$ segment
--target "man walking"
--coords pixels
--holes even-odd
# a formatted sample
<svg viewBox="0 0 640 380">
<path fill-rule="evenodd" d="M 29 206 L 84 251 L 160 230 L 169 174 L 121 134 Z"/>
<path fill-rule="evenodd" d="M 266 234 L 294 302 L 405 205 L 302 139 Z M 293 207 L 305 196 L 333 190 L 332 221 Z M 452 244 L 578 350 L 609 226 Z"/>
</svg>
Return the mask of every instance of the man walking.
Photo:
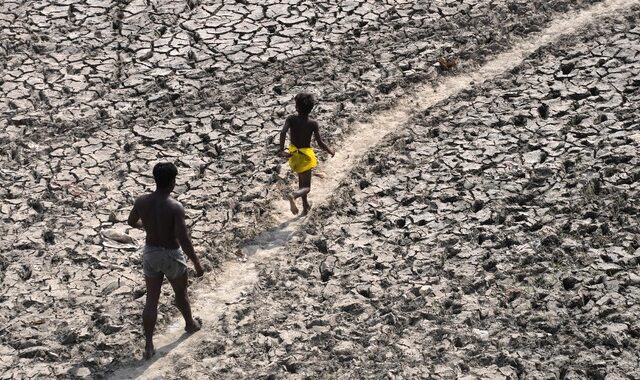
<svg viewBox="0 0 640 380">
<path fill-rule="evenodd" d="M 198 331 L 201 327 L 200 321 L 193 318 L 187 292 L 188 285 L 186 260 L 182 252 L 193 262 L 197 277 L 201 277 L 204 272 L 199 260 L 195 254 L 185 223 L 185 212 L 183 206 L 169 195 L 175 187 L 175 179 L 177 175 L 177 167 L 172 163 L 163 162 L 155 165 L 153 169 L 153 174 L 156 184 L 156 190 L 152 193 L 143 195 L 137 198 L 128 218 L 128 224 L 135 228 L 143 228 L 146 232 L 146 238 L 143 250 L 143 268 L 146 286 L 146 301 L 143 313 L 143 325 L 146 342 L 144 358 L 149 359 L 156 353 L 153 344 L 153 334 L 157 318 L 157 307 L 164 275 L 166 276 L 174 291 L 176 305 L 184 317 L 185 323 L 185 331 L 192 333 Z"/>
</svg>

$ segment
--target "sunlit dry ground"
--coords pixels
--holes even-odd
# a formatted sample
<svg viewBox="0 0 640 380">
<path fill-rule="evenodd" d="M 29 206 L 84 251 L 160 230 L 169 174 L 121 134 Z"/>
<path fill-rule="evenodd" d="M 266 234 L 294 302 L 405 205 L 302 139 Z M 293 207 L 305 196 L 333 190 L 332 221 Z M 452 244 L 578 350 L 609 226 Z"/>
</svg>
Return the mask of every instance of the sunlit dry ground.
<svg viewBox="0 0 640 380">
<path fill-rule="evenodd" d="M 526 1 L 278 3 L 222 2 L 35 2 L 2 4 L 0 128 L 1 164 L 0 282 L 2 289 L 0 364 L 3 377 L 91 375 L 141 353 L 140 315 L 144 292 L 137 246 L 143 236 L 123 223 L 134 197 L 152 187 L 150 169 L 157 160 L 173 160 L 179 167 L 177 198 L 187 206 L 194 242 L 210 269 L 234 254 L 239 244 L 270 225 L 269 211 L 289 173 L 274 154 L 274 138 L 296 92 L 311 89 L 321 100 L 315 112 L 330 142 L 338 145 L 352 122 L 373 110 L 387 107 L 418 83 L 435 82 L 473 67 L 513 44 L 515 38 L 536 32 L 561 13 L 590 5 L 589 1 Z M 612 372 L 638 377 L 636 304 L 638 139 L 638 32 L 633 11 L 555 47 L 547 47 L 517 70 L 422 113 L 360 165 L 332 202 L 309 221 L 304 242 L 291 248 L 293 262 L 268 264 L 253 297 L 249 297 L 212 332 L 221 338 L 202 348 L 197 366 L 184 368 L 185 374 L 205 370 L 231 377 L 298 373 L 303 377 L 335 376 L 378 377 L 394 371 L 410 378 L 432 373 L 444 377 L 468 374 L 543 375 L 579 374 L 598 378 Z M 114 230 L 128 233 L 138 241 L 119 243 L 108 238 Z M 159 313 L 161 326 L 175 313 L 167 301 Z"/>
</svg>

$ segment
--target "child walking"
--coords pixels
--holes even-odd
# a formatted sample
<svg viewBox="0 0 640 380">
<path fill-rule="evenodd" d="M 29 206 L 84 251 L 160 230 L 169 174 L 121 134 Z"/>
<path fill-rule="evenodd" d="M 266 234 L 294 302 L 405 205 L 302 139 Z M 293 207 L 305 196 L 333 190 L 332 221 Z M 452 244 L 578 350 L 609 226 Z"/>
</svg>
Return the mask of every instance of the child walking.
<svg viewBox="0 0 640 380">
<path fill-rule="evenodd" d="M 290 204 L 291 211 L 294 215 L 299 213 L 295 200 L 302 197 L 303 215 L 306 215 L 310 211 L 311 206 L 306 197 L 310 191 L 312 173 L 311 170 L 317 166 L 317 160 L 314 151 L 310 146 L 312 136 L 314 136 L 319 147 L 326 151 L 333 157 L 335 153 L 325 144 L 320 135 L 317 121 L 309 118 L 309 115 L 315 105 L 315 99 L 313 95 L 309 93 L 299 93 L 295 97 L 297 115 L 291 115 L 287 117 L 280 135 L 280 145 L 279 154 L 285 157 L 289 157 L 288 163 L 292 169 L 298 174 L 299 184 L 299 189 L 287 196 Z M 290 143 L 287 151 L 284 147 L 286 137 L 288 130 L 290 133 Z"/>
</svg>

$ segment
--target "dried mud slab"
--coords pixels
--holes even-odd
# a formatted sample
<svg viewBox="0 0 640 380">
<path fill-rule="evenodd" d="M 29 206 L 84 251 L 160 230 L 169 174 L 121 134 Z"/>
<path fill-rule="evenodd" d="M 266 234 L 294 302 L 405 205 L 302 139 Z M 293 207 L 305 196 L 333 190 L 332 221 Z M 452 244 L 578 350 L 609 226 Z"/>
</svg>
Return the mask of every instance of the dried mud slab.
<svg viewBox="0 0 640 380">
<path fill-rule="evenodd" d="M 153 186 L 149 168 L 159 160 L 174 160 L 179 167 L 177 198 L 186 205 L 194 241 L 208 268 L 214 268 L 236 250 L 238 243 L 264 229 L 271 200 L 277 198 L 287 172 L 272 154 L 273 140 L 296 91 L 311 89 L 320 97 L 317 115 L 334 142 L 349 132 L 349 123 L 373 109 L 387 106 L 417 83 L 436 81 L 443 75 L 468 68 L 514 43 L 514 38 L 534 32 L 556 16 L 572 9 L 580 9 L 598 1 L 529 1 L 399 2 L 281 3 L 170 1 L 150 2 L 138 1 L 4 1 L 0 7 L 0 26 L 4 35 L 0 44 L 0 216 L 0 304 L 0 377 L 91 376 L 108 365 L 140 354 L 140 311 L 144 296 L 139 255 L 133 248 L 144 236 L 124 226 L 125 219 L 134 197 Z M 160 308 L 160 327 L 176 312 L 166 302 Z"/>
<path fill-rule="evenodd" d="M 640 100 L 640 29 L 636 24 L 640 11 L 637 7 L 623 20 L 609 20 L 580 35 L 564 40 L 559 46 L 544 48 L 509 73 L 475 87 L 420 114 L 402 130 L 369 154 L 327 206 L 321 208 L 298 240 L 289 244 L 289 257 L 264 264 L 257 288 L 220 318 L 218 335 L 212 335 L 193 359 L 175 368 L 178 377 L 206 373 L 217 378 L 522 378 L 611 379 L 640 377 L 638 366 L 640 277 L 637 272 L 640 249 L 638 218 L 639 202 Z"/>
</svg>

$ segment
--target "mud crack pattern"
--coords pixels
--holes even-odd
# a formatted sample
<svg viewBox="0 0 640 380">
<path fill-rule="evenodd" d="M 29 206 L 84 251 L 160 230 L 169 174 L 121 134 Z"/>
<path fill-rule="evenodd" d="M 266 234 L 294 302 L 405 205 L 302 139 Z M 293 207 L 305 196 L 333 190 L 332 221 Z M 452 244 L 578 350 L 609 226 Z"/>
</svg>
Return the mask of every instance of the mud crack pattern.
<svg viewBox="0 0 640 380">
<path fill-rule="evenodd" d="M 258 287 L 220 319 L 220 330 L 180 374 L 211 373 L 220 378 L 436 378 L 441 379 L 512 378 L 637 378 L 638 368 L 640 278 L 637 273 L 640 244 L 638 237 L 640 124 L 637 105 L 640 95 L 640 30 L 634 22 L 640 13 L 637 7 L 626 22 L 610 20 L 557 46 L 541 50 L 512 72 L 473 88 L 418 115 L 399 133 L 389 138 L 366 159 L 306 230 L 288 249 L 289 259 L 264 264 Z"/>
<path fill-rule="evenodd" d="M 195 243 L 208 268 L 214 268 L 244 240 L 269 223 L 265 218 L 287 172 L 271 152 L 277 129 L 290 108 L 292 95 L 301 90 L 313 90 L 321 101 L 315 113 L 334 142 L 349 132 L 349 123 L 372 110 L 388 106 L 418 83 L 434 82 L 456 70 L 464 70 L 507 48 L 518 37 L 537 31 L 558 14 L 587 6 L 598 1 L 400 1 L 284 2 L 218 1 L 4 1 L 0 7 L 0 66 L 0 147 L 1 218 L 0 231 L 0 281 L 3 310 L 0 314 L 0 377 L 91 376 L 95 371 L 139 353 L 141 304 L 144 293 L 136 244 L 143 236 L 122 226 L 134 196 L 153 186 L 149 169 L 159 160 L 174 160 L 179 166 L 177 197 L 186 206 Z M 163 304 L 160 311 L 160 326 L 174 313 L 172 305 Z M 633 173 L 616 176 L 633 179 Z"/>
</svg>

